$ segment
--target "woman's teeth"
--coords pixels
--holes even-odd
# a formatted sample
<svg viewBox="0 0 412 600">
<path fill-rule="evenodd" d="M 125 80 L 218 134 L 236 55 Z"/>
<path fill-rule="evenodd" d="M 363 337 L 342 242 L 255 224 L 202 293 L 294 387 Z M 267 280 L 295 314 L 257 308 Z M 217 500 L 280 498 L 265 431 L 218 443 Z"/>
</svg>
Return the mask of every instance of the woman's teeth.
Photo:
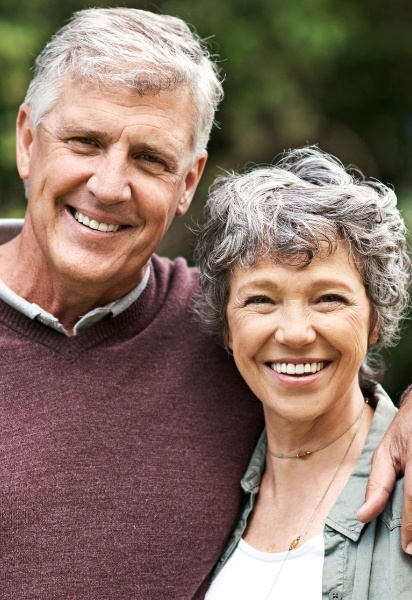
<svg viewBox="0 0 412 600">
<path fill-rule="evenodd" d="M 327 362 L 315 362 L 309 363 L 302 363 L 298 364 L 290 363 L 271 363 L 270 366 L 272 369 L 278 373 L 282 373 L 290 375 L 295 375 L 312 374 L 317 372 L 324 368 Z"/>
</svg>

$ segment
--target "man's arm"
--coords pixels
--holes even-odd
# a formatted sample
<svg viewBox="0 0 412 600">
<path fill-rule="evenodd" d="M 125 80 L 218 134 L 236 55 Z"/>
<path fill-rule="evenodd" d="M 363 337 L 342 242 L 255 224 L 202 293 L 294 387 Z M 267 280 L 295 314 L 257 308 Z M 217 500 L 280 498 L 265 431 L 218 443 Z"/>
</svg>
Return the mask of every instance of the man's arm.
<svg viewBox="0 0 412 600">
<path fill-rule="evenodd" d="M 377 517 L 383 510 L 398 476 L 404 473 L 404 500 L 402 524 L 402 545 L 405 552 L 412 555 L 412 386 L 409 386 L 402 396 L 400 409 L 374 453 L 372 461 L 372 467 L 366 490 L 365 502 L 357 514 L 357 518 L 363 522 L 368 522 Z"/>
</svg>

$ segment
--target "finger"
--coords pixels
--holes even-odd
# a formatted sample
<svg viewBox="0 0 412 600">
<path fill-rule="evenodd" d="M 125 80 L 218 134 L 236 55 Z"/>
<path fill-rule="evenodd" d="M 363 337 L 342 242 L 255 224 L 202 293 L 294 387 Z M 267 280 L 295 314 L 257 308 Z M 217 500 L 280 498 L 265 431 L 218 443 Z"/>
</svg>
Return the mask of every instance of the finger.
<svg viewBox="0 0 412 600">
<path fill-rule="evenodd" d="M 365 499 L 364 503 L 357 513 L 357 519 L 364 523 L 369 522 L 375 518 L 383 511 L 397 479 L 397 471 L 391 458 L 389 452 L 384 446 L 380 445 L 375 451 L 372 460 L 372 466 L 371 471 L 366 488 Z"/>
<path fill-rule="evenodd" d="M 402 547 L 408 554 L 412 554 L 412 467 L 407 464 L 405 468 L 404 481 L 404 500 L 402 518 Z"/>
<path fill-rule="evenodd" d="M 383 485 L 372 481 L 367 485 L 364 503 L 358 511 L 356 517 L 360 522 L 368 523 L 377 517 L 384 510 L 396 479 L 386 487 Z"/>
</svg>

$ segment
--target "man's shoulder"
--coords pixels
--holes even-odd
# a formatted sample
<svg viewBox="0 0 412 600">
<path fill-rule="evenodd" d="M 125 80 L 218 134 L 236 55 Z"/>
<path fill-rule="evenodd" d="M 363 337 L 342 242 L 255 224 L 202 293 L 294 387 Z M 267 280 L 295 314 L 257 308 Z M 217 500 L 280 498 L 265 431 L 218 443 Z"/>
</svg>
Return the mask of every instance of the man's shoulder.
<svg viewBox="0 0 412 600">
<path fill-rule="evenodd" d="M 2 218 L 0 221 L 0 244 L 3 244 L 9 241 L 18 235 L 21 231 L 23 224 L 24 220 L 19 218 Z"/>
<path fill-rule="evenodd" d="M 198 268 L 189 266 L 184 258 L 180 257 L 171 259 L 154 254 L 152 257 L 152 267 L 159 284 L 168 289 L 177 288 L 181 294 L 190 296 L 197 293 L 199 289 L 199 283 Z"/>
<path fill-rule="evenodd" d="M 193 266 L 189 266 L 186 259 L 183 257 L 170 258 L 156 254 L 153 254 L 152 259 L 153 263 L 160 269 L 173 270 L 179 270 L 197 278 L 198 276 L 198 268 Z"/>
</svg>

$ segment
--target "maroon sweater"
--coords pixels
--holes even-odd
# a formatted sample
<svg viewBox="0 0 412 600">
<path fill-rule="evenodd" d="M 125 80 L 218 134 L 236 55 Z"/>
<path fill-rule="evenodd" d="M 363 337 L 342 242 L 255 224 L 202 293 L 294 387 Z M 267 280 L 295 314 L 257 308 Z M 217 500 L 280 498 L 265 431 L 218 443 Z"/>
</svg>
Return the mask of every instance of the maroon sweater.
<svg viewBox="0 0 412 600">
<path fill-rule="evenodd" d="M 260 407 L 236 372 L 232 359 L 200 330 L 190 312 L 191 297 L 197 288 L 196 270 L 189 270 L 182 259 L 173 262 L 154 257 L 149 285 L 139 299 L 121 315 L 82 331 L 77 337 L 67 338 L 0 302 L 0 598 L 10 600 L 30 599 L 53 600 L 182 600 L 203 597 L 206 579 L 224 547 L 238 510 L 240 481 L 263 423 Z"/>
</svg>

